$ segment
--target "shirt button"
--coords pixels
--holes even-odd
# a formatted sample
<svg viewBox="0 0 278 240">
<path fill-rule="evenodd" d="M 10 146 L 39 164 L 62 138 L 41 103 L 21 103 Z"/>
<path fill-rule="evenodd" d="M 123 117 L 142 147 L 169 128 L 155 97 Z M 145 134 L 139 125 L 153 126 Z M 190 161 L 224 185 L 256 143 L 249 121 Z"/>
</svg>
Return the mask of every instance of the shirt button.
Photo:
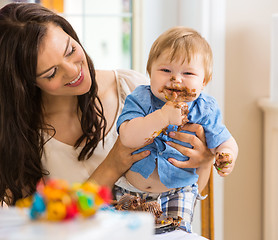
<svg viewBox="0 0 278 240">
<path fill-rule="evenodd" d="M 159 152 L 159 155 L 162 156 L 164 154 L 161 152 Z"/>
</svg>

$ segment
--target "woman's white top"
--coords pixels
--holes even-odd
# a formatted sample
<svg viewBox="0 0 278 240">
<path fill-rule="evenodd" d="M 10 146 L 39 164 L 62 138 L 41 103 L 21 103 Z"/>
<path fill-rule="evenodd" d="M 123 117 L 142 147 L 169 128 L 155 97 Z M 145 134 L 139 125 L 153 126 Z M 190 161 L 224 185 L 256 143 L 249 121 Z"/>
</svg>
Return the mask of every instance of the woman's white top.
<svg viewBox="0 0 278 240">
<path fill-rule="evenodd" d="M 117 83 L 118 98 L 119 104 L 117 115 L 113 124 L 106 136 L 104 142 L 104 148 L 102 140 L 99 142 L 93 154 L 88 160 L 78 161 L 78 156 L 82 148 L 83 147 L 74 148 L 74 147 L 59 141 L 53 137 L 45 144 L 42 159 L 43 168 L 50 172 L 49 173 L 48 177 L 63 179 L 67 181 L 71 184 L 75 182 L 82 182 L 88 179 L 90 176 L 105 158 L 113 146 L 118 136 L 116 129 L 116 122 L 122 110 L 126 96 L 134 90 L 138 85 L 149 84 L 148 78 L 142 74 L 132 70 L 114 70 Z M 126 178 L 122 178 L 117 182 L 123 182 Z"/>
</svg>

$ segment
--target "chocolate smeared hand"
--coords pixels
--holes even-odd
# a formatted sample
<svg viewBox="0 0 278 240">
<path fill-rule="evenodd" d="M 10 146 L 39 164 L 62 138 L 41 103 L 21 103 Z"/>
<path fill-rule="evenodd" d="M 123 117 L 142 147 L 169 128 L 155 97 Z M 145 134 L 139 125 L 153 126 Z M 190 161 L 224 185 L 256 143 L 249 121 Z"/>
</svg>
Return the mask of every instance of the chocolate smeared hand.
<svg viewBox="0 0 278 240">
<path fill-rule="evenodd" d="M 176 102 L 175 107 L 181 109 L 181 115 L 184 116 L 182 126 L 186 124 L 188 121 L 188 120 L 187 116 L 189 112 L 187 103 L 183 102 Z"/>
<path fill-rule="evenodd" d="M 190 97 L 196 97 L 196 89 L 190 89 L 186 87 L 172 86 L 174 87 L 169 88 L 165 87 L 159 92 L 163 92 L 166 100 L 176 103 L 175 106 L 176 108 L 180 108 L 181 110 L 181 114 L 184 116 L 182 125 L 179 126 L 177 130 L 180 131 L 185 124 L 189 121 L 187 117 L 187 116 L 189 112 L 187 103 L 185 101 Z M 181 98 L 182 100 L 182 101 L 180 100 Z"/>
<path fill-rule="evenodd" d="M 217 152 L 216 155 L 216 162 L 214 164 L 215 168 L 217 169 L 215 170 L 222 171 L 223 168 L 229 164 L 231 164 L 232 163 L 231 156 L 229 153 L 223 153 L 223 152 L 221 153 Z"/>
<path fill-rule="evenodd" d="M 187 116 L 189 112 L 187 103 L 182 101 L 183 102 L 177 101 L 178 95 L 176 92 L 172 92 L 171 99 L 171 101 L 175 103 L 175 107 L 181 109 L 181 113 L 184 117 L 182 121 L 182 125 L 179 126 L 177 130 L 180 131 L 183 126 L 189 121 Z"/>
<path fill-rule="evenodd" d="M 163 92 L 166 100 L 171 101 L 176 103 L 176 107 L 181 109 L 182 111 L 182 115 L 186 117 L 183 119 L 183 123 L 181 127 L 187 123 L 188 121 L 187 115 L 189 114 L 188 106 L 186 103 L 186 102 L 189 98 L 196 97 L 196 89 L 190 89 L 186 87 L 181 87 L 177 85 L 173 85 L 172 87 L 167 87 L 163 88 L 160 92 Z"/>
</svg>

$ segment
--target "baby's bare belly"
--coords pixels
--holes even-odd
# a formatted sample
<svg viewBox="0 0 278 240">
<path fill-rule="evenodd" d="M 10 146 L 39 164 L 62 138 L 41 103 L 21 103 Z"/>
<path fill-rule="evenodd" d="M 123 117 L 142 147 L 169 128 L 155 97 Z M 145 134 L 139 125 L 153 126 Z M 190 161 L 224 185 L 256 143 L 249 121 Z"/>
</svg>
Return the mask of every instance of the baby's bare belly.
<svg viewBox="0 0 278 240">
<path fill-rule="evenodd" d="M 126 178 L 130 184 L 131 184 L 136 188 L 142 191 L 147 192 L 159 193 L 164 192 L 171 190 L 171 189 L 168 188 L 163 184 L 161 182 L 156 168 L 152 174 L 146 179 L 140 174 L 129 170 L 126 174 Z"/>
</svg>

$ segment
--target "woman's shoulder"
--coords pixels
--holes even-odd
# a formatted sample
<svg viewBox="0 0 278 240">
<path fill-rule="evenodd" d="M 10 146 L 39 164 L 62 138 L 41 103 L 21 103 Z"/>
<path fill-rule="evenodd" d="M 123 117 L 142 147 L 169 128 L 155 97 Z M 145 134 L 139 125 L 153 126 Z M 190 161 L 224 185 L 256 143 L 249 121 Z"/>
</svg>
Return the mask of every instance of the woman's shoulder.
<svg viewBox="0 0 278 240">
<path fill-rule="evenodd" d="M 128 69 L 117 69 L 119 70 L 115 70 L 116 74 L 119 78 L 123 78 L 129 81 L 131 81 L 138 85 L 147 84 L 149 83 L 149 78 L 144 74 L 134 70 Z"/>
<path fill-rule="evenodd" d="M 115 84 L 116 87 L 115 75 L 114 71 L 110 70 L 96 70 L 96 81 L 98 85 L 99 91 L 99 93 L 101 93 L 105 91 Z"/>
<path fill-rule="evenodd" d="M 134 70 L 126 69 L 118 69 L 116 70 L 96 70 L 96 80 L 98 84 L 99 90 L 100 94 L 101 93 L 109 88 L 114 85 L 114 86 L 118 85 L 118 87 L 125 89 L 128 93 L 133 91 L 137 86 L 141 85 L 145 85 L 150 83 L 149 79 L 146 75 Z"/>
<path fill-rule="evenodd" d="M 133 70 L 117 69 L 119 70 L 115 70 L 116 78 L 120 86 L 121 85 L 125 85 L 130 89 L 128 90 L 133 91 L 137 86 L 141 85 L 145 85 L 150 83 L 149 78 L 145 75 L 141 73 L 134 70 Z"/>
</svg>

